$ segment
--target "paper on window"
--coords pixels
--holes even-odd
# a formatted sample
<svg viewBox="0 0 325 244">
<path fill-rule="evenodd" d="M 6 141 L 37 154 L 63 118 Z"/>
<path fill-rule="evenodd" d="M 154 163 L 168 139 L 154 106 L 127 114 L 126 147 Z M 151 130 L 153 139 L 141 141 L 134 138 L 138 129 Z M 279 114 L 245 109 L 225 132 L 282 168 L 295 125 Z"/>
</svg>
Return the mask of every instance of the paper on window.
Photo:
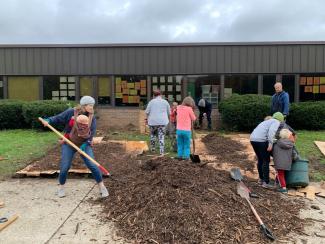
<svg viewBox="0 0 325 244">
<path fill-rule="evenodd" d="M 181 85 L 176 85 L 176 91 L 179 92 L 181 91 Z"/>
<path fill-rule="evenodd" d="M 160 76 L 160 83 L 165 83 L 165 76 Z"/>
<path fill-rule="evenodd" d="M 67 101 L 67 97 L 61 97 L 60 100 L 65 101 Z"/>
<path fill-rule="evenodd" d="M 172 85 L 168 85 L 168 91 L 173 91 L 173 86 Z"/>
<path fill-rule="evenodd" d="M 163 93 L 165 90 L 165 86 L 163 84 L 161 87 L 160 85 L 160 89 Z"/>
<path fill-rule="evenodd" d="M 176 99 L 178 103 L 179 102 L 181 101 L 181 95 L 176 95 Z"/>
<path fill-rule="evenodd" d="M 152 79 L 152 83 L 157 83 L 157 77 L 153 77 Z"/>
<path fill-rule="evenodd" d="M 173 101 L 174 99 L 173 100 L 173 95 L 168 95 L 168 99 L 169 101 Z"/>
<path fill-rule="evenodd" d="M 173 76 L 168 76 L 168 83 L 172 83 L 173 81 Z"/>
<path fill-rule="evenodd" d="M 52 91 L 52 97 L 60 96 L 59 95 L 59 91 Z"/>
<path fill-rule="evenodd" d="M 180 85 L 182 78 L 182 76 L 176 76 L 176 83 L 179 83 Z"/>
<path fill-rule="evenodd" d="M 70 90 L 69 92 L 68 90 L 68 96 L 75 96 L 75 91 L 74 90 Z"/>
<path fill-rule="evenodd" d="M 60 83 L 66 83 L 67 81 L 67 77 L 60 77 Z"/>
<path fill-rule="evenodd" d="M 67 91 L 60 91 L 60 96 L 67 96 Z"/>
<path fill-rule="evenodd" d="M 67 85 L 65 84 L 60 84 L 60 90 L 66 90 L 67 89 Z"/>
<path fill-rule="evenodd" d="M 68 89 L 70 90 L 74 90 L 75 88 L 75 84 L 68 84 Z"/>
<path fill-rule="evenodd" d="M 68 77 L 68 83 L 75 83 L 75 77 Z"/>
<path fill-rule="evenodd" d="M 158 86 L 157 88 L 157 85 L 153 85 L 152 88 L 153 90 L 157 90 Z"/>
<path fill-rule="evenodd" d="M 58 101 L 59 99 L 59 97 L 52 97 L 52 100 Z"/>
<path fill-rule="evenodd" d="M 0 87 L 3 87 L 3 81 L 0 81 Z"/>
</svg>

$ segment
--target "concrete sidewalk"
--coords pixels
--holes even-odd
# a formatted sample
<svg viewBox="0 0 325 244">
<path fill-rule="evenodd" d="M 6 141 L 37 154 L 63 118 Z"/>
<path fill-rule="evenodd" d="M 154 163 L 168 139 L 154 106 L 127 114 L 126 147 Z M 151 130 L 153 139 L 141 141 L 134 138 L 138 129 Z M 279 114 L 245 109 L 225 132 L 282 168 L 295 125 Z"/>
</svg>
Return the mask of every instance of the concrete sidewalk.
<svg viewBox="0 0 325 244">
<path fill-rule="evenodd" d="M 16 179 L 0 182 L 0 200 L 5 203 L 5 207 L 0 210 L 0 217 L 9 213 L 16 213 L 20 216 L 16 221 L 0 232 L 0 243 L 13 244 L 31 243 L 35 244 L 54 243 L 118 243 L 115 237 L 112 224 L 103 223 L 97 218 L 100 214 L 100 206 L 94 207 L 86 201 L 86 199 L 99 197 L 98 189 L 93 180 L 89 179 L 68 179 L 66 186 L 66 197 L 62 198 L 57 197 L 56 192 L 58 187 L 56 179 L 23 178 L 25 179 Z"/>
</svg>

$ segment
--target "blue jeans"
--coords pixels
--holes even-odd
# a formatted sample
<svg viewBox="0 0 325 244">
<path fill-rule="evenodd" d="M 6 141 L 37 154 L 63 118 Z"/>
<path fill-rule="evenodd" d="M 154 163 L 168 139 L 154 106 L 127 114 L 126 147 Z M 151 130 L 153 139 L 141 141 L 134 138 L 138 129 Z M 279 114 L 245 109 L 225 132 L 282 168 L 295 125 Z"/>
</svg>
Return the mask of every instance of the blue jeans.
<svg viewBox="0 0 325 244">
<path fill-rule="evenodd" d="M 59 182 L 62 186 L 63 185 L 65 184 L 68 172 L 71 166 L 72 161 L 76 150 L 69 145 L 64 143 L 62 146 L 61 151 L 61 162 L 60 167 Z M 81 156 L 84 161 L 84 162 L 91 172 L 97 183 L 101 182 L 102 180 L 102 175 L 98 167 L 86 158 L 83 156 Z M 87 154 L 94 159 L 94 155 L 92 149 L 90 145 L 87 145 L 85 152 Z"/>
<path fill-rule="evenodd" d="M 189 159 L 190 155 L 190 149 L 191 135 L 191 131 L 181 130 L 177 130 L 176 135 L 177 133 L 177 145 L 178 157 L 181 158 L 185 159 Z"/>
</svg>

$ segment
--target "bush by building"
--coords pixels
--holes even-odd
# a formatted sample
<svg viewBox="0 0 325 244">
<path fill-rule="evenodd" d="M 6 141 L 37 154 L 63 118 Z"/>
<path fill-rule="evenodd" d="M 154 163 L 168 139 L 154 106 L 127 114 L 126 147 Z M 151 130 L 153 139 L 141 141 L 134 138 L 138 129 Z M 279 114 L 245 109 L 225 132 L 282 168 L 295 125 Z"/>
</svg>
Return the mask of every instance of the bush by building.
<svg viewBox="0 0 325 244">
<path fill-rule="evenodd" d="M 316 101 L 314 102 L 305 102 L 295 103 L 291 104 L 290 111 L 287 121 L 287 123 L 295 129 L 314 130 L 325 130 L 325 101 Z"/>
<path fill-rule="evenodd" d="M 27 125 L 25 121 L 23 116 L 22 109 L 23 105 L 25 102 L 17 100 L 0 100 L 0 129 L 9 129 L 26 128 Z"/>
<path fill-rule="evenodd" d="M 268 115 L 270 115 L 271 96 L 250 94 L 246 95 L 242 95 L 234 94 L 229 98 L 222 101 L 219 106 L 219 110 L 223 124 L 226 129 L 238 131 L 246 131 L 250 132 Z M 287 122 L 293 129 L 318 130 L 325 130 L 325 101 L 318 101 L 316 102 L 308 102 L 292 103 L 290 106 L 290 110 Z"/>
<path fill-rule="evenodd" d="M 72 107 L 76 105 L 76 103 L 71 101 L 61 101 L 45 100 L 43 101 L 37 101 L 25 103 L 23 106 L 22 111 L 25 121 L 29 126 L 31 128 L 42 128 L 42 124 L 39 122 L 38 117 L 49 117 L 60 113 L 67 109 L 67 108 Z"/>
<path fill-rule="evenodd" d="M 230 98 L 223 100 L 219 105 L 219 110 L 223 124 L 226 129 L 240 131 L 251 131 L 259 123 L 263 120 L 265 116 L 269 115 L 270 109 L 271 96 L 251 94 L 243 95 L 233 94 Z"/>
</svg>

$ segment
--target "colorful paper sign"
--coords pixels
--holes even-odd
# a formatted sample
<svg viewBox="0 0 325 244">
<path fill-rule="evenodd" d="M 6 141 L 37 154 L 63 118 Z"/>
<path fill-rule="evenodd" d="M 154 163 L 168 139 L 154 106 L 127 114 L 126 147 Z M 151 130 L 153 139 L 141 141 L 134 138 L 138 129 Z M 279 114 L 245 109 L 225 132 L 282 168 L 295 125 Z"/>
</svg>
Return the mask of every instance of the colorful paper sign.
<svg viewBox="0 0 325 244">
<path fill-rule="evenodd" d="M 307 77 L 307 85 L 313 85 L 313 77 Z"/>
<path fill-rule="evenodd" d="M 300 77 L 300 85 L 306 85 L 306 77 Z"/>
</svg>

